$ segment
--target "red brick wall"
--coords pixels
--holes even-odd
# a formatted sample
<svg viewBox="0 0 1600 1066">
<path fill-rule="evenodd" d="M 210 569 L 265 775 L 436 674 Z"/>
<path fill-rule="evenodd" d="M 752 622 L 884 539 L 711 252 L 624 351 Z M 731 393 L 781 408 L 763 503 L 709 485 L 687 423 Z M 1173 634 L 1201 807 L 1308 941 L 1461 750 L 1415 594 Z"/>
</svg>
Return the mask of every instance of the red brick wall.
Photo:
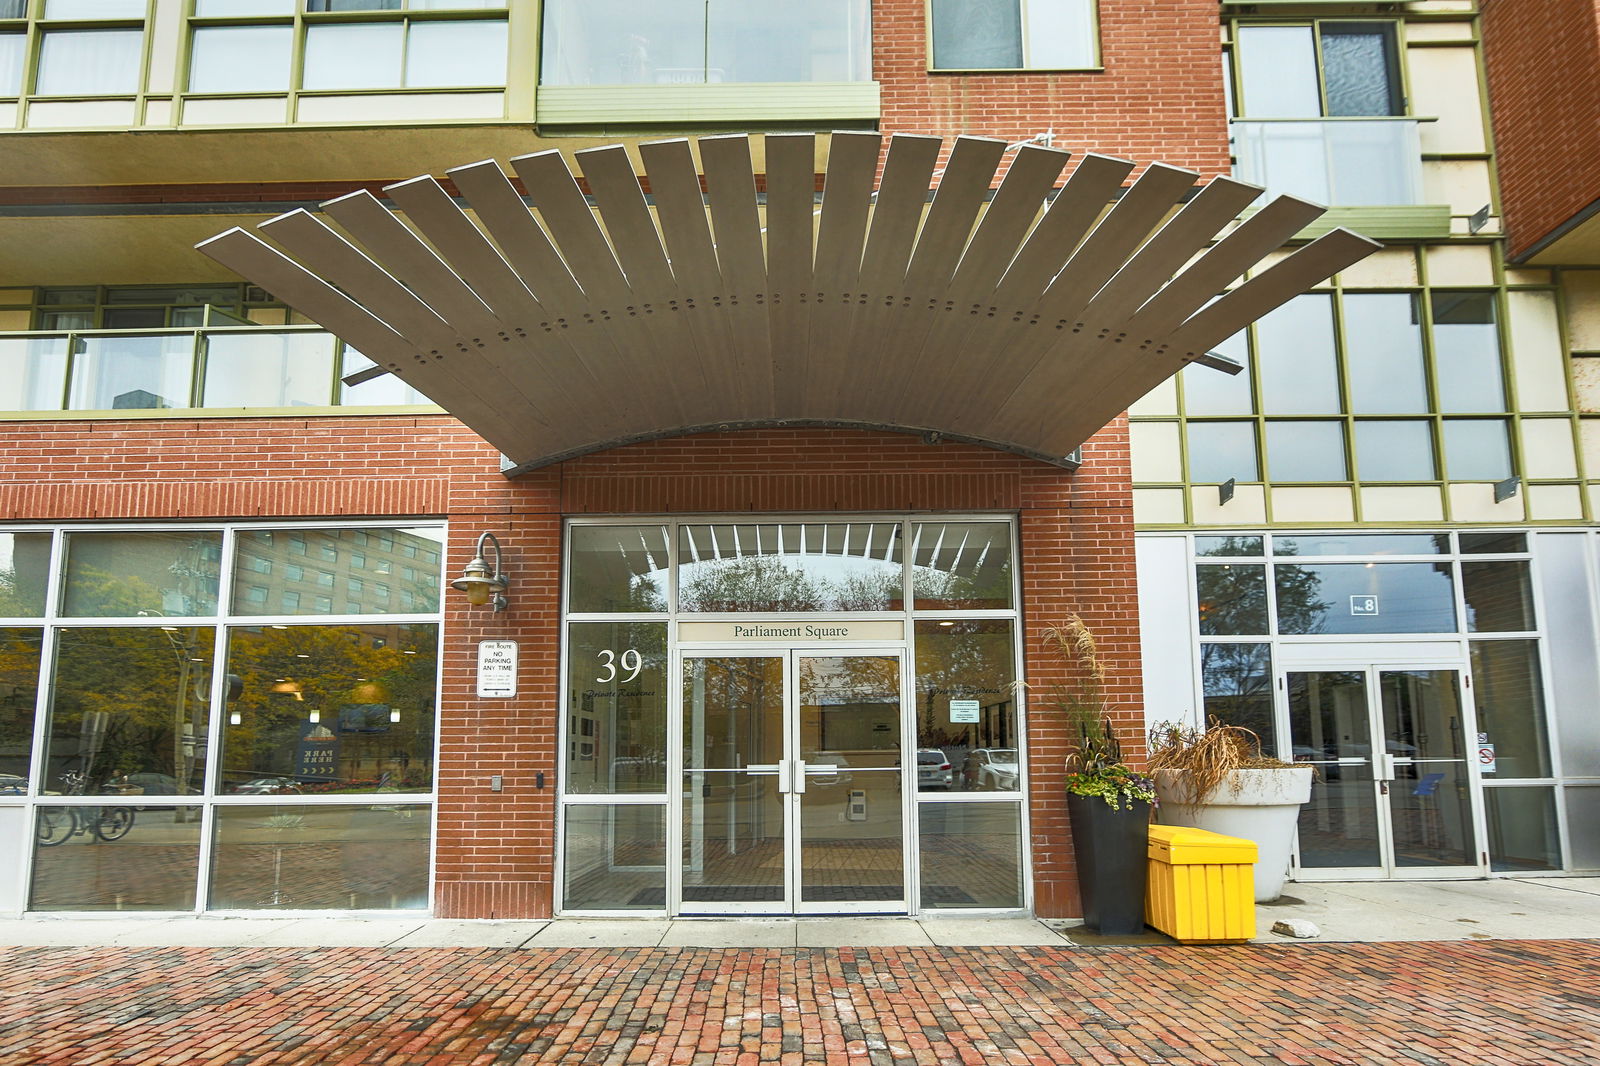
<svg viewBox="0 0 1600 1066">
<path fill-rule="evenodd" d="M 930 74 L 925 0 L 878 0 L 874 5 L 874 77 L 882 84 L 882 130 L 887 133 L 970 134 L 1020 141 L 1053 129 L 1057 147 L 1116 155 L 1143 163 L 1155 161 L 1196 169 L 1205 177 L 1229 171 L 1227 124 L 1223 89 L 1217 0 L 1099 0 L 1103 71 L 1050 73 Z"/>
<path fill-rule="evenodd" d="M 1483 0 L 1482 34 L 1504 211 L 1513 259 L 1523 255 L 1576 213 L 1600 199 L 1600 82 L 1594 75 L 1600 68 L 1600 0 L 1560 0 L 1538 3 L 1521 0 Z"/>
<path fill-rule="evenodd" d="M 491 448 L 449 417 L 196 420 L 192 419 L 13 423 L 0 427 L 0 461 L 11 475 L 0 488 L 0 512 L 13 521 L 438 515 L 451 519 L 447 568 L 459 570 L 484 529 L 500 535 L 511 580 L 511 608 L 500 615 L 447 598 L 441 708 L 435 910 L 450 917 L 530 917 L 550 914 L 554 863 L 561 514 L 786 511 L 989 511 L 1021 514 L 1025 671 L 1037 691 L 1062 677 L 1062 661 L 1041 644 L 1042 629 L 1077 611 L 1095 628 L 1111 666 L 1110 689 L 1125 736 L 1136 746 L 1142 729 L 1126 422 L 1119 420 L 1085 446 L 1086 466 L 1076 473 L 969 444 L 928 445 L 909 435 L 821 429 L 741 431 L 642 443 L 584 457 L 507 482 Z M 1058 723 L 1041 711 L 1030 719 L 1036 906 L 1042 916 L 1074 916 L 1078 901 L 1061 786 L 1066 738 Z M 522 645 L 518 698 L 479 701 L 473 690 L 476 641 L 513 638 Z M 503 776 L 504 792 L 490 791 L 490 776 Z"/>
</svg>

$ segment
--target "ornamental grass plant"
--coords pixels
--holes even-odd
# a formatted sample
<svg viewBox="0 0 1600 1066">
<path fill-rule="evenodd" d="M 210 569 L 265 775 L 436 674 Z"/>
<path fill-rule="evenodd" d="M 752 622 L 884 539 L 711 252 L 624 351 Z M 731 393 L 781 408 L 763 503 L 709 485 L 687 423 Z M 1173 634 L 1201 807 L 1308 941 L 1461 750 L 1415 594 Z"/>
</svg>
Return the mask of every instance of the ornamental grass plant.
<svg viewBox="0 0 1600 1066">
<path fill-rule="evenodd" d="M 1151 729 L 1149 736 L 1149 766 L 1152 773 L 1168 770 L 1186 775 L 1186 791 L 1194 802 L 1206 802 L 1227 782 L 1236 795 L 1242 787 L 1244 780 L 1233 772 L 1241 770 L 1306 768 L 1263 754 L 1260 736 L 1247 728 L 1223 723 L 1213 715 L 1204 730 L 1174 722 L 1160 723 Z"/>
<path fill-rule="evenodd" d="M 1072 679 L 1051 689 L 1049 702 L 1065 720 L 1072 746 L 1065 763 L 1067 792 L 1082 796 L 1100 798 L 1113 809 L 1120 810 L 1137 802 L 1155 804 L 1154 781 L 1124 763 L 1120 741 L 1116 738 L 1105 697 L 1105 667 L 1092 631 L 1079 615 L 1073 614 L 1061 625 L 1047 628 L 1043 635 L 1044 642 L 1061 653 L 1072 667 Z"/>
</svg>

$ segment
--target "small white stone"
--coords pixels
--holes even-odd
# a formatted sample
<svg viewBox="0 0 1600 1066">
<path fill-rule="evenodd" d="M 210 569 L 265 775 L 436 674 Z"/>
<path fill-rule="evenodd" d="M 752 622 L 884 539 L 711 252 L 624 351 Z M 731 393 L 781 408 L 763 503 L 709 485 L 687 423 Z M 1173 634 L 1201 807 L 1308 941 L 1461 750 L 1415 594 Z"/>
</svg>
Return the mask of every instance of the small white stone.
<svg viewBox="0 0 1600 1066">
<path fill-rule="evenodd" d="M 1320 936 L 1320 930 L 1313 922 L 1303 919 L 1276 920 L 1271 931 L 1280 935 L 1297 938 L 1315 938 Z"/>
</svg>

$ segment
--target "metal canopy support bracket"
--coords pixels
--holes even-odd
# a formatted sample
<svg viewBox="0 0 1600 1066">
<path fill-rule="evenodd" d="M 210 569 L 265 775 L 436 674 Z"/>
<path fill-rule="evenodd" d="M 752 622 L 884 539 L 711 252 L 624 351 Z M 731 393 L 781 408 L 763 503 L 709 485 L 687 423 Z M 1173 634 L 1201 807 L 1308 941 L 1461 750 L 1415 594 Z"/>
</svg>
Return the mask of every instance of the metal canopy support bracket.
<svg viewBox="0 0 1600 1066">
<path fill-rule="evenodd" d="M 593 203 L 559 150 L 511 160 L 529 195 L 529 207 L 494 160 L 450 170 L 466 209 L 426 175 L 386 188 L 397 212 L 365 191 L 323 205 L 340 230 L 298 211 L 259 227 L 282 251 L 235 228 L 196 247 L 347 340 L 379 365 L 347 376 L 349 385 L 392 371 L 496 446 L 511 474 L 624 443 L 694 432 L 787 424 L 885 429 L 982 444 L 1072 467 L 1077 447 L 1146 392 L 1193 361 L 1235 375 L 1242 367 L 1212 350 L 1230 335 L 1379 247 L 1339 229 L 1259 269 L 1324 209 L 1281 196 L 1239 224 L 1237 215 L 1261 190 L 1224 177 L 1195 190 L 1195 173 L 1154 163 L 1117 199 L 1132 162 L 1085 154 L 1059 183 L 1068 152 L 974 137 L 893 136 L 847 132 L 767 136 L 765 176 L 754 173 L 752 137 L 737 134 L 642 144 L 636 158 L 619 145 L 574 152 Z M 818 170 L 824 175 L 820 209 L 814 195 Z M 765 217 L 757 189 L 765 177 Z"/>
</svg>

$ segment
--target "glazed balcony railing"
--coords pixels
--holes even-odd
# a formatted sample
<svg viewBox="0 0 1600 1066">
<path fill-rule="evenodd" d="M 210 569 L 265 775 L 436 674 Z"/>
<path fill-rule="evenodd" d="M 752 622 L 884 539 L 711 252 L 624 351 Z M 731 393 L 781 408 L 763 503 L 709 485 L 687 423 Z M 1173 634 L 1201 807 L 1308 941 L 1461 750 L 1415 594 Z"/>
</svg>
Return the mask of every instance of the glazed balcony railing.
<svg viewBox="0 0 1600 1066">
<path fill-rule="evenodd" d="M 1333 207 L 1410 206 L 1424 204 L 1419 126 L 1420 119 L 1403 117 L 1381 118 L 1271 119 L 1233 120 L 1230 125 L 1235 177 L 1267 188 L 1263 202 L 1283 193 Z"/>
<path fill-rule="evenodd" d="M 339 379 L 374 365 L 369 360 L 325 331 L 311 327 L 234 327 L 154 330 L 0 333 L 0 412 L 12 415 L 40 412 L 117 412 L 213 409 L 291 409 L 428 404 L 425 399 L 389 374 L 350 387 Z"/>
</svg>

